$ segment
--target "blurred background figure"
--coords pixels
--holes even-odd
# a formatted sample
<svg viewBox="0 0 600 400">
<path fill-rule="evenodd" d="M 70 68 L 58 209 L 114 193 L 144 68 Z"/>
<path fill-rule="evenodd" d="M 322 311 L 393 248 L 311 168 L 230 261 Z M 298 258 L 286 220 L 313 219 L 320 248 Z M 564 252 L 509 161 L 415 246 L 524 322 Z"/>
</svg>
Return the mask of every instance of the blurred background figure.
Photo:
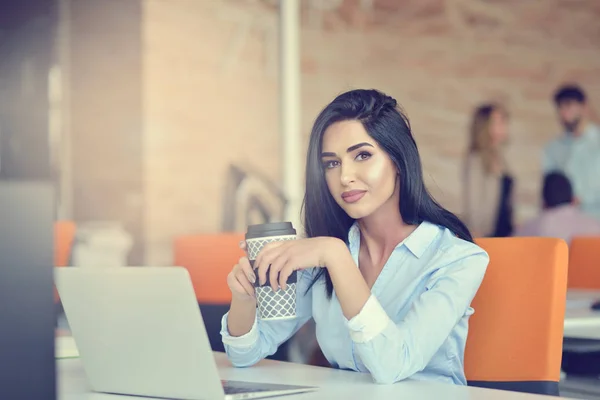
<svg viewBox="0 0 600 400">
<path fill-rule="evenodd" d="M 513 179 L 507 167 L 502 150 L 508 138 L 508 115 L 506 110 L 498 104 L 486 104 L 477 108 L 473 116 L 470 131 L 470 142 L 465 164 L 464 177 L 464 201 L 465 211 L 463 215 L 464 220 L 475 237 L 491 236 L 498 237 L 510 236 L 513 229 L 513 216 L 512 205 Z"/>
<path fill-rule="evenodd" d="M 598 218 L 600 218 L 600 171 L 600 129 L 589 120 L 589 112 L 586 95 L 578 85 L 567 85 L 559 88 L 554 95 L 554 102 L 557 108 L 559 119 L 564 129 L 562 135 L 548 143 L 544 150 L 543 167 L 544 172 L 559 171 L 567 176 L 573 187 L 574 194 L 580 202 L 583 210 Z"/>
<path fill-rule="evenodd" d="M 559 172 L 551 172 L 545 176 L 544 180 L 542 194 L 543 200 L 543 209 L 540 215 L 516 229 L 515 236 L 534 236 L 563 238 L 568 244 L 573 236 L 596 235 L 600 235 L 600 222 L 593 217 L 582 212 L 579 208 L 575 199 L 570 181 L 565 175 Z"/>
</svg>

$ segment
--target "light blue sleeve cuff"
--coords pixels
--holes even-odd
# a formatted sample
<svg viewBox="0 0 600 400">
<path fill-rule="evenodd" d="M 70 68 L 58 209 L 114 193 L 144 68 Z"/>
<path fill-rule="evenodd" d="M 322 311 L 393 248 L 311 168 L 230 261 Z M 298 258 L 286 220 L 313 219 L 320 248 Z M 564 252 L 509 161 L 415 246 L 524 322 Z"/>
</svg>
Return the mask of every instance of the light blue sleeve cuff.
<svg viewBox="0 0 600 400">
<path fill-rule="evenodd" d="M 386 328 L 388 324 L 392 322 L 388 315 L 380 304 L 375 296 L 372 293 L 358 314 L 346 322 L 352 340 L 356 343 L 364 343 L 368 342 L 377 336 Z"/>
<path fill-rule="evenodd" d="M 254 346 L 258 342 L 259 338 L 259 333 L 257 325 L 257 319 L 255 314 L 254 322 L 249 332 L 241 336 L 235 337 L 230 335 L 228 329 L 227 324 L 228 312 L 222 317 L 221 326 L 221 332 L 222 340 L 224 344 L 233 348 L 246 348 Z"/>
</svg>

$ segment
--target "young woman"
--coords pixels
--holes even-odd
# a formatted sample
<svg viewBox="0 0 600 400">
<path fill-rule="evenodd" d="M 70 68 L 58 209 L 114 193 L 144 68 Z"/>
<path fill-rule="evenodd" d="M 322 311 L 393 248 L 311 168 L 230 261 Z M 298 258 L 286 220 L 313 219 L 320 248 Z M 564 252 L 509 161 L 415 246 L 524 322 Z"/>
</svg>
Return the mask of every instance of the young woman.
<svg viewBox="0 0 600 400">
<path fill-rule="evenodd" d="M 488 262 L 488 255 L 472 242 L 471 234 L 458 218 L 435 202 L 428 193 L 424 185 L 419 154 L 406 117 L 400 112 L 394 99 L 376 90 L 355 90 L 340 95 L 319 114 L 312 131 L 307 158 L 304 208 L 306 239 L 267 245 L 256 258 L 254 271 L 243 257 L 228 276 L 228 283 L 233 295 L 230 311 L 223 318 L 221 332 L 228 356 L 235 366 L 249 366 L 275 352 L 278 346 L 290 337 L 311 317 L 315 319 L 317 339 L 324 355 L 333 367 L 371 373 L 377 383 L 391 383 L 410 377 L 423 380 L 435 380 L 464 385 L 463 358 L 469 317 L 473 312 L 470 304 L 483 278 Z M 297 316 L 294 320 L 274 321 L 257 320 L 253 280 L 269 281 L 273 289 L 283 286 L 292 270 L 298 270 Z"/>
<path fill-rule="evenodd" d="M 469 150 L 466 159 L 464 174 L 465 196 L 464 203 L 466 207 L 463 217 L 471 232 L 477 237 L 489 236 L 496 237 L 502 237 L 511 236 L 513 229 L 513 219 L 512 202 L 513 180 L 506 166 L 503 154 L 503 146 L 508 138 L 507 127 L 508 118 L 506 111 L 500 106 L 496 104 L 487 104 L 479 107 L 475 110 L 471 127 Z"/>
</svg>

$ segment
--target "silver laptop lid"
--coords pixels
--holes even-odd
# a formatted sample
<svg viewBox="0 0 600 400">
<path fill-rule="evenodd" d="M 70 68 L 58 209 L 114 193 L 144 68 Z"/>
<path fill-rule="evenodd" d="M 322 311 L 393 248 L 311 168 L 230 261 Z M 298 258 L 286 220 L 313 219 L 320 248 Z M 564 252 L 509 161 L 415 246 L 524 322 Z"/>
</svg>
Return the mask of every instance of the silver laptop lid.
<svg viewBox="0 0 600 400">
<path fill-rule="evenodd" d="M 93 390 L 101 392 L 184 399 L 221 399 L 225 397 L 189 276 L 185 269 L 177 267 L 135 267 L 89 268 L 55 268 L 55 278 L 57 287 L 90 384 Z"/>
</svg>

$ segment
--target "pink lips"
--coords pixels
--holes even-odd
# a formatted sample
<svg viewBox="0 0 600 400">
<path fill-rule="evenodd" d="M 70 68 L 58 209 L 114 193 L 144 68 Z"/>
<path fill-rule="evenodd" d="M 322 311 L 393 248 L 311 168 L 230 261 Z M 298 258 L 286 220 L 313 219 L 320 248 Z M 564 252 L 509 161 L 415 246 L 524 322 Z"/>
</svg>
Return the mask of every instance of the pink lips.
<svg viewBox="0 0 600 400">
<path fill-rule="evenodd" d="M 347 203 L 355 203 L 359 201 L 366 193 L 366 191 L 362 190 L 350 190 L 352 191 L 343 192 L 341 196 L 343 200 Z"/>
</svg>

